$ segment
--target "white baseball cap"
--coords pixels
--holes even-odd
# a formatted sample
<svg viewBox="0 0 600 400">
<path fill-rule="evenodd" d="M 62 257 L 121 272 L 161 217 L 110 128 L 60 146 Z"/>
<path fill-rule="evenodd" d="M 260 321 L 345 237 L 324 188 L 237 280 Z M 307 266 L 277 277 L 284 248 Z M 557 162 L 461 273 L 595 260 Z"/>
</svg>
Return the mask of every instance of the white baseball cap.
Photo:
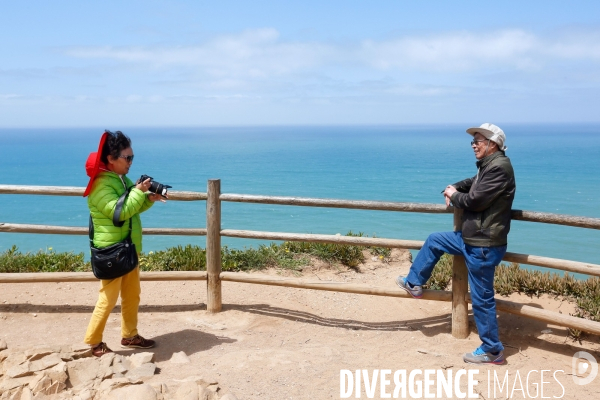
<svg viewBox="0 0 600 400">
<path fill-rule="evenodd" d="M 495 125 L 490 123 L 483 123 L 480 127 L 476 127 L 470 128 L 466 130 L 467 133 L 473 136 L 477 133 L 479 133 L 488 139 L 495 142 L 500 150 L 505 151 L 508 149 L 504 144 L 506 140 L 506 136 L 502 129 Z"/>
</svg>

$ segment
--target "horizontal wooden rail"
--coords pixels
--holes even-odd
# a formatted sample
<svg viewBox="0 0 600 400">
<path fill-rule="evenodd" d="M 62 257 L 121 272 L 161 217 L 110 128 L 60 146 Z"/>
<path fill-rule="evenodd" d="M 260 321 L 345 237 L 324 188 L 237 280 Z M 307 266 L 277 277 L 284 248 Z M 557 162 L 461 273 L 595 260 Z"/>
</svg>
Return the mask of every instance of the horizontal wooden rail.
<svg viewBox="0 0 600 400">
<path fill-rule="evenodd" d="M 50 234 L 81 235 L 88 235 L 88 227 L 48 226 L 50 225 L 19 224 L 5 223 L 0 223 L 0 232 L 25 233 Z M 165 235 L 188 236 L 205 236 L 207 232 L 205 228 L 143 228 L 143 234 L 154 235 Z"/>
<path fill-rule="evenodd" d="M 311 234 L 288 233 L 280 232 L 271 232 L 240 230 L 225 229 L 221 231 L 221 236 L 241 238 L 262 239 L 288 241 L 299 241 L 353 245 L 366 246 L 373 246 L 395 248 L 412 249 L 417 250 L 421 248 L 424 241 L 375 238 L 335 235 Z"/>
<path fill-rule="evenodd" d="M 237 194 L 221 194 L 220 201 L 251 203 L 283 205 L 354 209 L 408 212 L 433 213 L 453 213 L 453 207 L 447 207 L 441 204 L 415 203 L 390 202 L 376 201 L 334 199 L 272 196 Z M 512 219 L 526 221 L 561 225 L 594 229 L 600 229 L 600 218 L 594 218 L 519 210 L 512 210 Z"/>
<path fill-rule="evenodd" d="M 83 282 L 98 281 L 91 272 L 49 272 L 45 273 L 0 273 L 0 283 L 29 283 L 52 282 Z M 141 281 L 177 281 L 200 280 L 207 280 L 207 275 L 206 271 L 154 271 L 152 272 L 141 272 L 140 277 Z"/>
<path fill-rule="evenodd" d="M 408 293 L 397 288 L 384 288 L 352 283 L 325 281 L 315 281 L 293 278 L 280 278 L 267 275 L 242 273 L 222 272 L 220 276 L 222 281 L 246 283 L 329 291 L 382 296 L 412 298 Z M 500 299 L 496 299 L 497 309 L 504 312 L 531 318 L 548 323 L 561 326 L 580 330 L 594 334 L 600 334 L 600 323 L 554 312 L 531 306 Z M 424 290 L 423 299 L 439 301 L 452 301 L 452 291 Z M 471 302 L 470 296 L 467 294 L 467 301 Z"/>
<path fill-rule="evenodd" d="M 593 334 L 600 335 L 600 322 L 597 322 L 555 312 L 531 306 L 500 299 L 496 299 L 496 306 L 497 310 L 534 319 L 551 324 L 576 329 Z"/>
<path fill-rule="evenodd" d="M 0 185 L 0 194 L 19 194 L 42 195 L 67 196 L 83 196 L 85 189 L 84 187 L 43 186 L 6 185 Z M 169 200 L 185 201 L 207 200 L 207 193 L 188 191 L 173 191 L 169 190 Z"/>
<path fill-rule="evenodd" d="M 279 278 L 267 275 L 230 272 L 223 272 L 219 275 L 222 281 L 257 284 L 319 290 L 351 293 L 382 296 L 412 298 L 408 293 L 397 288 L 384 288 L 352 283 L 325 281 L 312 281 L 294 278 Z M 452 301 L 452 295 L 451 291 L 424 290 L 423 299 L 439 301 Z"/>
<path fill-rule="evenodd" d="M 391 202 L 375 201 L 334 199 L 291 197 L 236 194 L 220 194 L 220 201 L 251 203 L 285 205 L 338 208 L 407 212 L 434 213 L 453 213 L 453 208 L 440 204 Z M 520 210 L 512 210 L 512 219 L 517 220 L 586 228 L 593 229 L 600 229 L 600 218 L 594 218 Z M 6 185 L 0 185 L 0 194 L 24 194 L 70 196 L 82 196 L 85 188 L 81 187 Z M 169 200 L 185 201 L 206 200 L 208 193 L 187 191 L 169 191 Z"/>
<path fill-rule="evenodd" d="M 159 235 L 182 236 L 207 236 L 207 228 L 143 228 L 142 231 L 143 234 L 152 235 Z"/>
<path fill-rule="evenodd" d="M 559 225 L 577 227 L 600 230 L 600 218 L 583 217 L 561 214 L 556 214 L 530 211 L 516 210 L 512 210 L 511 219 L 517 220 Z"/>
<path fill-rule="evenodd" d="M 18 185 L 0 185 L 0 194 L 20 194 L 43 195 L 66 196 L 83 196 L 86 187 L 51 186 L 40 186 Z"/>
<path fill-rule="evenodd" d="M 432 213 L 453 213 L 452 209 L 440 204 L 414 203 L 389 202 L 357 200 L 328 199 L 318 198 L 284 197 L 255 195 L 237 194 L 221 194 L 220 201 L 251 203 L 286 205 L 320 207 L 372 210 L 413 212 Z"/>
<path fill-rule="evenodd" d="M 561 270 L 571 272 L 585 274 L 593 276 L 600 276 L 600 265 L 574 261 L 561 259 L 557 259 L 539 256 L 518 253 L 506 252 L 503 260 L 522 264 L 526 264 Z"/>
</svg>

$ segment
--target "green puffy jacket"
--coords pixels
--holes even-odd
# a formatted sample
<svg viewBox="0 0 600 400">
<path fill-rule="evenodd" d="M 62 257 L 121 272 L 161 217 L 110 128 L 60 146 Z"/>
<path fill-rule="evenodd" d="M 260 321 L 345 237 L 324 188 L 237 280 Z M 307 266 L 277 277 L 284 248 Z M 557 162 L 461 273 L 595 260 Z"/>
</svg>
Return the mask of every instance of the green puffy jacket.
<svg viewBox="0 0 600 400">
<path fill-rule="evenodd" d="M 153 204 L 145 193 L 134 187 L 125 200 L 120 217 L 121 222 L 132 218 L 121 227 L 114 226 L 112 219 L 118 199 L 126 190 L 123 182 L 117 173 L 105 171 L 99 173 L 94 182 L 88 200 L 88 205 L 92 218 L 94 229 L 94 247 L 103 248 L 121 241 L 127 237 L 129 230 L 129 223 L 132 222 L 132 229 L 131 238 L 136 247 L 138 253 L 142 251 L 142 230 L 141 219 L 139 214 L 149 209 Z M 131 180 L 123 174 L 124 183 L 129 187 L 135 186 Z"/>
</svg>

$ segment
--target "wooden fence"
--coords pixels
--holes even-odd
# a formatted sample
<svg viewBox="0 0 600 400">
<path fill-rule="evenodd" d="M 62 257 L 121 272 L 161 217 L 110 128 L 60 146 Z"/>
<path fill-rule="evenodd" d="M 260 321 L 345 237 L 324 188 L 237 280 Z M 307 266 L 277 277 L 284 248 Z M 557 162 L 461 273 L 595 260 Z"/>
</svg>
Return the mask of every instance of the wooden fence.
<svg viewBox="0 0 600 400">
<path fill-rule="evenodd" d="M 390 289 L 350 283 L 315 281 L 292 278 L 277 278 L 256 274 L 221 272 L 221 236 L 229 237 L 287 241 L 300 241 L 409 249 L 418 250 L 424 245 L 422 241 L 330 235 L 221 229 L 221 202 L 235 202 L 298 206 L 427 213 L 454 213 L 454 230 L 460 230 L 460 210 L 435 204 L 429 204 L 287 197 L 234 194 L 222 194 L 220 190 L 220 180 L 208 180 L 207 193 L 175 191 L 170 192 L 169 199 L 179 201 L 206 201 L 206 228 L 143 228 L 144 235 L 163 235 L 206 236 L 207 271 L 165 272 L 144 272 L 140 278 L 145 281 L 184 280 L 207 280 L 207 308 L 209 312 L 220 312 L 222 307 L 221 282 L 226 281 L 394 297 L 411 298 L 409 294 L 397 288 Z M 452 291 L 425 290 L 423 299 L 452 302 L 452 333 L 455 338 L 466 338 L 468 334 L 468 303 L 470 299 L 467 282 L 467 270 L 463 258 L 455 255 L 453 263 Z M 545 322 L 600 335 L 600 323 L 557 313 L 496 298 L 498 310 L 539 320 Z M 502 260 L 596 276 L 600 276 L 600 265 L 531 255 L 507 252 Z M 600 218 L 591 218 L 517 210 L 512 210 L 513 220 L 561 225 L 600 230 Z M 0 283 L 62 282 L 91 281 L 96 280 L 91 273 L 0 273 Z M 0 232 L 88 235 L 88 227 L 75 227 L 4 223 L 0 222 Z M 0 185 L 0 194 L 23 194 L 69 196 L 82 196 L 84 188 L 78 187 Z"/>
</svg>

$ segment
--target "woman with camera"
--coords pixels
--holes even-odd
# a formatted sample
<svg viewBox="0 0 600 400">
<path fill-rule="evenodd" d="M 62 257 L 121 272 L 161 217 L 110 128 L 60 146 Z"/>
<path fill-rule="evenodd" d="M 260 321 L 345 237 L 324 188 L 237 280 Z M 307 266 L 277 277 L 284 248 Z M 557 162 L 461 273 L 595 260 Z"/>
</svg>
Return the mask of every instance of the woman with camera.
<svg viewBox="0 0 600 400">
<path fill-rule="evenodd" d="M 129 137 L 119 131 L 113 132 L 105 131 L 101 138 L 97 153 L 91 153 L 86 163 L 86 170 L 90 180 L 83 197 L 88 196 L 88 206 L 91 214 L 92 244 L 95 248 L 105 248 L 120 242 L 130 236 L 137 252 L 142 252 L 142 230 L 140 214 L 150 208 L 156 200 L 165 202 L 163 196 L 148 192 L 152 181 L 148 179 L 134 183 L 126 176 L 131 166 L 134 156 Z M 139 335 L 137 330 L 139 305 L 141 292 L 139 267 L 137 265 L 131 272 L 114 279 L 102 279 L 98 299 L 87 329 L 84 342 L 91 346 L 93 355 L 99 357 L 112 351 L 103 341 L 103 332 L 110 313 L 116 304 L 120 293 L 121 299 L 121 328 L 122 336 L 121 345 L 125 347 L 146 349 L 154 346 L 155 342 Z M 114 224 L 113 219 L 119 198 L 128 191 L 130 191 L 119 206 L 121 211 L 119 221 L 125 221 L 120 227 Z"/>
</svg>

